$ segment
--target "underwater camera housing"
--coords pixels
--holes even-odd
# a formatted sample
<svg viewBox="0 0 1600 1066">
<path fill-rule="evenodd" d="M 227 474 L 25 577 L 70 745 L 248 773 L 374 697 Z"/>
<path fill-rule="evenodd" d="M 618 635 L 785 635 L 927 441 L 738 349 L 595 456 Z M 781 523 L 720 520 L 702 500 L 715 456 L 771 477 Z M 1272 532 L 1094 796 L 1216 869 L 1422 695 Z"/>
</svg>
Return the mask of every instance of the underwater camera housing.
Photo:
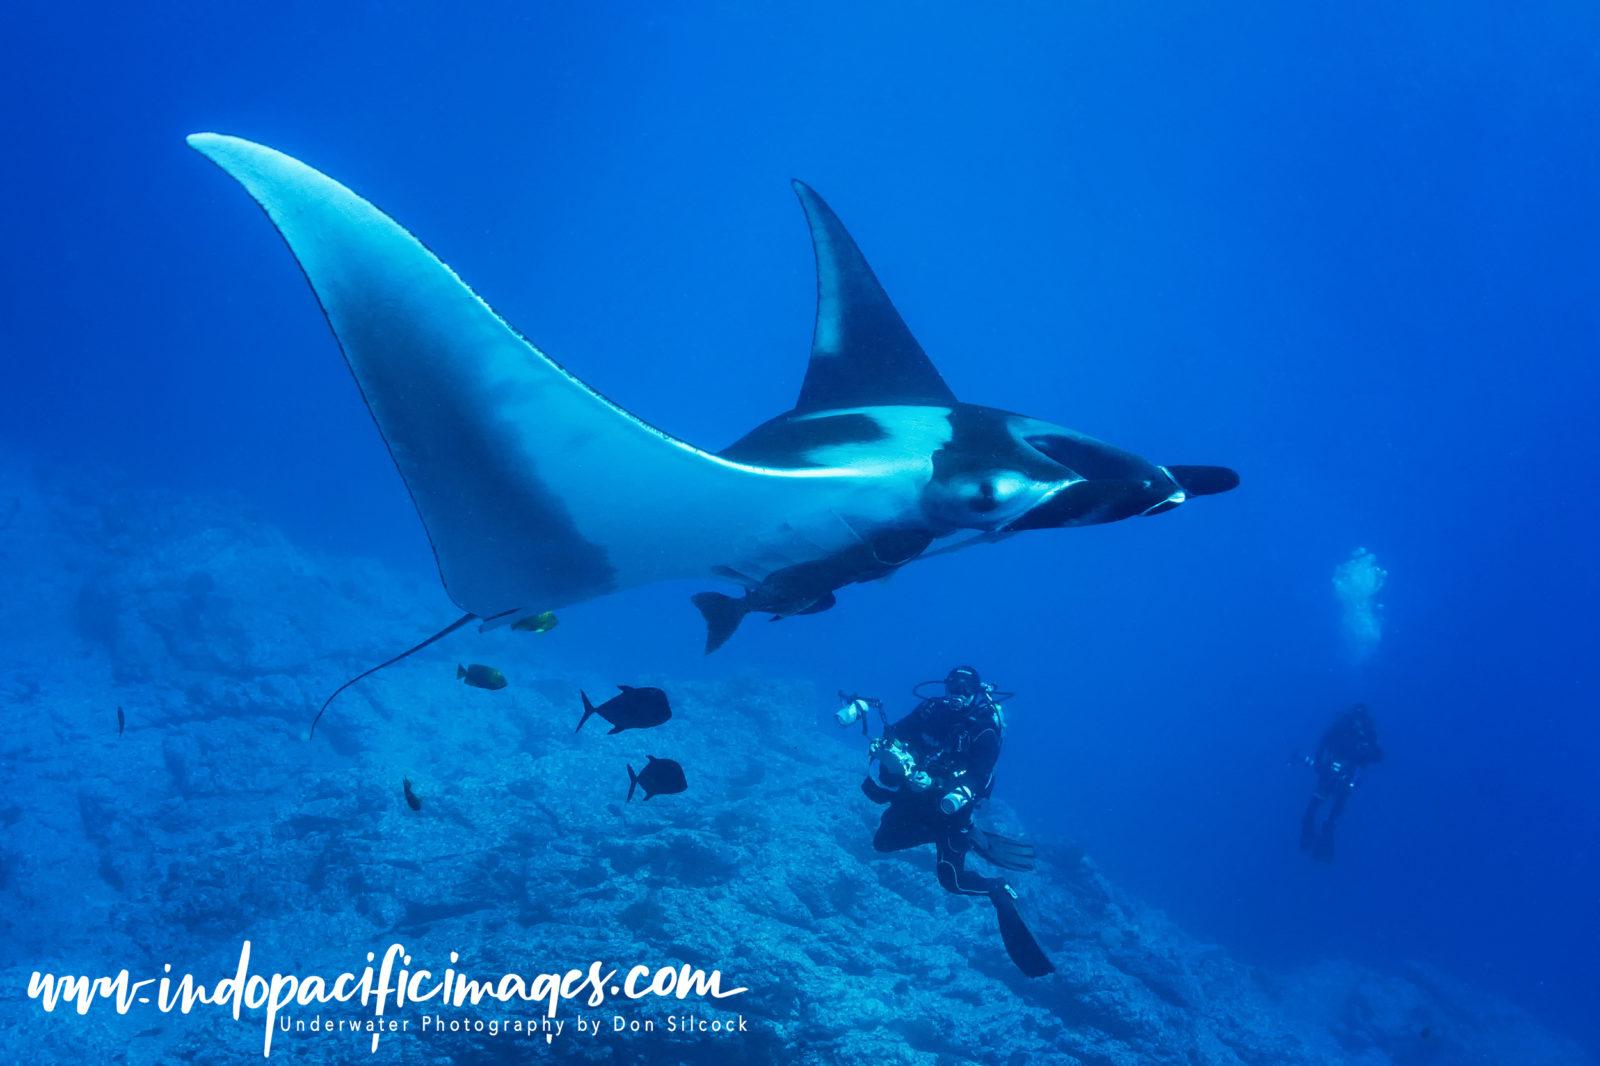
<svg viewBox="0 0 1600 1066">
<path fill-rule="evenodd" d="M 932 783 L 931 777 L 926 773 L 917 769 L 914 756 L 904 743 L 898 740 L 887 741 L 881 738 L 873 742 L 869 749 L 870 775 L 873 781 L 886 790 L 897 791 L 904 789 L 915 792 L 926 790 Z"/>
</svg>

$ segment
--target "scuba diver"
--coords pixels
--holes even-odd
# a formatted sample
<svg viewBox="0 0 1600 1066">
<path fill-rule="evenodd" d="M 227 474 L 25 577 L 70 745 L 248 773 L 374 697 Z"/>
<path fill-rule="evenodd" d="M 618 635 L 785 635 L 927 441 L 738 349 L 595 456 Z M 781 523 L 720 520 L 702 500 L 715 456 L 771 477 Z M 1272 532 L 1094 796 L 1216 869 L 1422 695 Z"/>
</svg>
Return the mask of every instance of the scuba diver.
<svg viewBox="0 0 1600 1066">
<path fill-rule="evenodd" d="M 1362 780 L 1367 767 L 1381 761 L 1383 756 L 1377 741 L 1374 721 L 1366 705 L 1358 703 L 1338 716 L 1323 734 L 1314 755 L 1303 757 L 1303 762 L 1317 773 L 1317 784 L 1302 817 L 1300 847 L 1321 861 L 1332 862 L 1334 850 L 1334 831 L 1350 794 Z M 1319 810 L 1326 800 L 1331 804 L 1320 829 L 1316 825 Z"/>
<path fill-rule="evenodd" d="M 1004 732 L 1004 716 L 993 687 L 982 682 L 975 668 L 958 665 L 943 680 L 943 694 L 922 696 L 926 681 L 912 689 L 920 704 L 906 716 L 890 724 L 878 699 L 840 694 L 844 702 L 836 717 L 842 727 L 860 721 L 865 736 L 869 711 L 876 710 L 883 725 L 882 734 L 869 745 L 871 771 L 860 787 L 871 801 L 886 806 L 872 844 L 878 852 L 893 852 L 932 843 L 936 846 L 936 871 L 940 886 L 955 894 L 987 897 L 995 907 L 1003 942 L 1011 959 L 1027 977 L 1042 977 L 1056 970 L 1018 913 L 1016 892 L 1002 879 L 981 876 L 965 867 L 968 853 L 973 851 L 997 868 L 1023 871 L 1034 868 L 1033 845 L 981 830 L 973 821 L 974 808 L 990 795 Z"/>
</svg>

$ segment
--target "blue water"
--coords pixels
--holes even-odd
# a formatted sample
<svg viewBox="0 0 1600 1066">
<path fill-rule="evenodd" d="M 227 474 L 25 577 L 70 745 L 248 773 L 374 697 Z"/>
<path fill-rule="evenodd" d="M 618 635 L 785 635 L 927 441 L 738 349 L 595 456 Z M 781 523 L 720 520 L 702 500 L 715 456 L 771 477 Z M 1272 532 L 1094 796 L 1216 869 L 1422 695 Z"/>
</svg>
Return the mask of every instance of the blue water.
<svg viewBox="0 0 1600 1066">
<path fill-rule="evenodd" d="M 1031 535 L 914 566 L 881 585 L 846 589 L 832 613 L 746 628 L 710 660 L 684 587 L 645 589 L 563 613 L 563 631 L 625 644 L 641 670 L 710 679 L 750 669 L 891 695 L 962 660 L 1018 692 L 1001 789 L 1033 823 L 1079 839 L 1117 881 L 1243 957 L 1284 964 L 1338 954 L 1378 964 L 1421 957 L 1535 1011 L 1552 1026 L 1594 1045 L 1600 887 L 1594 532 L 1600 333 L 1600 17 L 1591 6 L 1343 6 L 1336 11 L 1028 5 L 985 12 L 905 4 L 703 5 L 643 15 L 578 7 L 284 4 L 231 11 L 16 5 L 0 13 L 0 114 L 7 145 L 0 276 L 0 446 L 83 471 L 111 466 L 131 483 L 192 493 L 237 492 L 303 544 L 373 557 L 431 581 L 425 537 L 298 272 L 249 200 L 183 145 L 192 130 L 231 132 L 289 151 L 363 192 L 411 228 L 529 337 L 600 391 L 671 433 L 716 448 L 793 403 L 808 352 L 814 290 L 806 233 L 786 181 L 804 177 L 839 210 L 930 355 L 963 399 L 1030 412 L 1166 462 L 1231 464 L 1244 487 L 1154 520 Z M 1352 699 L 1372 704 L 1388 758 L 1352 801 L 1333 866 L 1309 864 L 1293 841 L 1308 779 L 1284 760 Z M 1331 573 L 1361 545 L 1389 571 L 1383 641 L 1362 663 L 1344 649 Z M 456 614 L 441 593 L 419 636 Z"/>
</svg>

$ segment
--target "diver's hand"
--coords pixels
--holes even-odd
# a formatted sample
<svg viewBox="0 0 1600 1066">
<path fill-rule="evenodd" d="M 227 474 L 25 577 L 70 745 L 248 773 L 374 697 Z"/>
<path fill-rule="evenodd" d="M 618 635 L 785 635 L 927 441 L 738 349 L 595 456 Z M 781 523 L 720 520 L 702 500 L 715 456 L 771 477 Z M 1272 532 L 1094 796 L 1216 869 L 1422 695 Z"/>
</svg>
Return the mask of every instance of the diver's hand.
<svg viewBox="0 0 1600 1066">
<path fill-rule="evenodd" d="M 912 791 L 921 792 L 927 791 L 933 784 L 933 780 L 930 775 L 922 771 L 914 771 L 907 776 L 907 785 Z"/>
</svg>

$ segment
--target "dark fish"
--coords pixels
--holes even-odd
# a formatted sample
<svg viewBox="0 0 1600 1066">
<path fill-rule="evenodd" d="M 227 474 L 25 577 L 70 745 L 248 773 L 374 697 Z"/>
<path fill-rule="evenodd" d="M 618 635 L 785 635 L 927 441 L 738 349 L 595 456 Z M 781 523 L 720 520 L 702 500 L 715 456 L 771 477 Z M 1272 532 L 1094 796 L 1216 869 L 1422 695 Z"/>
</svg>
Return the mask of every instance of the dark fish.
<svg viewBox="0 0 1600 1066">
<path fill-rule="evenodd" d="M 116 709 L 117 713 L 117 717 L 118 733 L 119 737 L 123 735 L 125 730 L 125 715 L 122 706 L 118 705 Z"/>
<path fill-rule="evenodd" d="M 558 619 L 554 612 L 548 611 L 522 619 L 512 624 L 511 629 L 515 631 L 539 633 L 547 632 L 558 625 Z"/>
<path fill-rule="evenodd" d="M 505 688 L 508 683 L 504 675 L 498 669 L 480 664 L 473 664 L 465 666 L 458 664 L 456 677 L 464 680 L 467 685 L 488 690 L 497 690 Z"/>
<path fill-rule="evenodd" d="M 619 684 L 620 694 L 597 707 L 592 704 L 586 694 L 580 691 L 584 712 L 575 731 L 580 730 L 591 715 L 597 714 L 613 726 L 606 735 L 614 734 L 629 729 L 648 728 L 662 724 L 671 718 L 671 711 L 667 696 L 661 689 L 646 687 L 637 688 Z"/>
<path fill-rule="evenodd" d="M 647 756 L 647 764 L 643 771 L 636 774 L 630 764 L 628 768 L 630 783 L 626 801 L 631 801 L 636 788 L 643 787 L 644 798 L 647 802 L 654 795 L 683 793 L 687 787 L 684 771 L 679 763 L 670 759 L 658 759 L 653 756 Z"/>
<path fill-rule="evenodd" d="M 422 805 L 422 801 L 414 792 L 409 778 L 403 778 L 403 792 L 404 798 L 408 806 L 414 811 L 419 811 Z"/>
</svg>

